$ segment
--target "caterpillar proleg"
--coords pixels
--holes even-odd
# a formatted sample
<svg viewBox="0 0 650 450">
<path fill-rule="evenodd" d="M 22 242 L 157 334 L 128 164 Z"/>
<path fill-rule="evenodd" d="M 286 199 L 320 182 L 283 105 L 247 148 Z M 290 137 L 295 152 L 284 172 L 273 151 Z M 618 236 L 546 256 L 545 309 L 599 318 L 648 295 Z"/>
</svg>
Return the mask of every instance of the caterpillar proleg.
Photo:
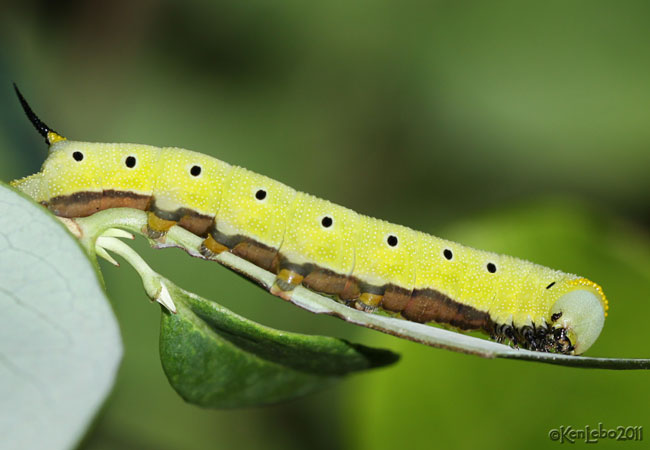
<svg viewBox="0 0 650 450">
<path fill-rule="evenodd" d="M 222 252 L 229 252 L 277 275 L 270 293 L 290 300 L 294 288 L 299 285 L 369 312 L 379 309 L 407 320 L 423 323 L 433 322 L 462 330 L 480 330 L 498 341 L 533 350 L 578 354 L 587 350 L 601 333 L 609 305 L 600 286 L 589 280 L 509 256 L 477 250 L 418 231 L 359 214 L 349 209 L 295 190 L 277 181 L 197 152 L 181 149 L 134 144 L 78 142 L 66 139 L 43 123 L 34 113 L 16 87 L 16 92 L 29 119 L 49 145 L 49 153 L 40 172 L 11 183 L 60 217 L 83 217 L 108 208 L 125 207 L 148 211 L 149 236 L 161 239 L 172 226 L 178 225 L 203 238 L 201 252 L 208 258 Z"/>
</svg>

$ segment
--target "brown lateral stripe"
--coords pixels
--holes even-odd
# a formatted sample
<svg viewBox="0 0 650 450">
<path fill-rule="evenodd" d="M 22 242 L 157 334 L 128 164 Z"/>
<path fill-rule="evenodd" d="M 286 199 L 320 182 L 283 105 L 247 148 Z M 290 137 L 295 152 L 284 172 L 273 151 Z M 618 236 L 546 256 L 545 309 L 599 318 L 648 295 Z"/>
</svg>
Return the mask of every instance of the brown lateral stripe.
<svg viewBox="0 0 650 450">
<path fill-rule="evenodd" d="M 105 190 L 101 200 L 101 210 L 122 207 L 132 208 L 142 210 L 147 210 L 151 201 L 152 197 L 148 195 L 139 194 L 129 191 Z"/>
<path fill-rule="evenodd" d="M 249 239 L 239 243 L 230 251 L 234 254 L 254 264 L 263 269 L 276 274 L 278 270 L 277 250 Z"/>
<path fill-rule="evenodd" d="M 357 299 L 361 292 L 384 296 L 380 307 L 388 311 L 401 313 L 405 319 L 421 323 L 432 322 L 447 324 L 465 330 L 483 330 L 491 333 L 494 326 L 489 314 L 455 301 L 436 290 L 428 289 L 411 291 L 394 285 L 375 286 L 312 264 L 293 264 L 274 249 L 240 235 L 228 236 L 213 228 L 210 232 L 211 236 L 220 243 L 230 248 L 232 253 L 266 270 L 277 273 L 282 269 L 290 270 L 304 277 L 301 283 L 304 287 L 323 294 L 334 295 L 343 300 Z"/>
<path fill-rule="evenodd" d="M 488 313 L 456 301 L 434 289 L 425 289 L 415 290 L 411 293 L 405 289 L 393 286 L 389 286 L 386 291 L 391 295 L 385 295 L 381 305 L 383 309 L 393 312 L 399 312 L 408 320 L 421 323 L 433 322 L 447 324 L 465 330 L 483 330 L 491 333 L 493 326 L 493 322 Z"/>
<path fill-rule="evenodd" d="M 68 218 L 81 217 L 85 217 L 101 210 L 101 198 L 103 194 L 101 191 L 94 192 L 90 191 L 84 191 L 65 196 L 58 196 L 51 199 L 47 202 L 48 209 L 58 216 Z"/>
<path fill-rule="evenodd" d="M 213 221 L 213 217 L 203 215 L 184 208 L 185 212 L 178 224 L 181 227 L 200 237 L 207 237 L 209 228 L 212 226 Z"/>
<path fill-rule="evenodd" d="M 124 207 L 147 211 L 151 210 L 157 216 L 167 220 L 178 221 L 178 225 L 199 236 L 207 236 L 207 232 L 213 222 L 213 218 L 188 208 L 182 208 L 169 212 L 158 209 L 155 205 L 155 198 L 149 195 L 140 194 L 129 191 L 107 190 L 103 191 L 84 191 L 65 196 L 57 196 L 46 202 L 46 206 L 58 216 L 70 218 L 88 216 L 102 210 L 120 207 Z"/>
<path fill-rule="evenodd" d="M 486 331 L 492 328 L 492 320 L 487 312 L 480 311 L 468 305 L 462 304 L 435 290 L 431 289 L 415 290 L 409 303 L 403 313 L 406 317 L 413 312 L 419 313 L 418 318 L 427 321 L 432 320 L 441 323 L 447 323 L 455 327 L 465 330 L 474 330 L 481 329 Z"/>
<path fill-rule="evenodd" d="M 335 295 L 340 296 L 344 291 L 348 281 L 348 277 L 343 275 L 338 274 L 330 270 L 314 266 L 313 270 L 303 279 L 302 284 L 309 289 L 318 292 L 324 293 L 330 295 Z"/>
<path fill-rule="evenodd" d="M 344 301 L 357 299 L 362 292 L 383 296 L 380 307 L 386 311 L 399 313 L 407 320 L 423 323 L 432 322 L 451 325 L 463 330 L 483 330 L 499 341 L 509 341 L 513 344 L 536 350 L 567 352 L 573 348 L 564 329 L 546 326 L 516 328 L 511 324 L 496 324 L 487 313 L 456 301 L 434 289 L 423 289 L 411 291 L 394 285 L 375 286 L 312 264 L 295 264 L 285 258 L 275 249 L 242 235 L 229 236 L 216 230 L 213 217 L 201 214 L 188 208 L 180 208 L 174 211 L 166 211 L 156 208 L 154 197 L 127 191 L 107 190 L 105 191 L 85 191 L 53 198 L 43 204 L 58 216 L 71 218 L 87 216 L 104 209 L 124 207 L 151 211 L 160 218 L 173 221 L 194 234 L 205 237 L 210 233 L 216 241 L 228 247 L 232 253 L 272 273 L 278 273 L 281 268 L 288 268 L 304 276 L 302 284 L 313 291 L 335 296 Z"/>
<path fill-rule="evenodd" d="M 228 235 L 219 231 L 216 224 L 209 231 L 210 236 L 218 243 L 228 248 L 234 254 L 250 262 L 267 271 L 277 274 L 283 269 L 291 271 L 302 278 L 301 284 L 311 290 L 328 295 L 335 295 L 342 299 L 350 299 L 358 297 L 359 289 L 356 283 L 351 283 L 348 276 L 339 274 L 327 269 L 322 268 L 310 263 L 304 264 L 296 264 L 281 255 L 276 249 L 239 234 L 235 235 Z"/>
<path fill-rule="evenodd" d="M 279 269 L 278 250 L 241 234 L 232 235 L 228 235 L 218 230 L 213 220 L 206 234 L 206 237 L 208 233 L 217 243 L 222 245 L 230 250 L 230 252 L 246 260 L 267 271 L 278 274 Z"/>
<path fill-rule="evenodd" d="M 129 191 L 105 190 L 107 191 L 84 191 L 65 196 L 58 196 L 51 199 L 46 203 L 48 208 L 55 214 L 62 217 L 72 218 L 77 217 L 85 217 L 102 210 L 117 207 L 126 207 L 144 210 L 148 206 L 151 196 L 139 194 Z"/>
<path fill-rule="evenodd" d="M 182 207 L 172 211 L 169 211 L 158 208 L 155 201 L 155 197 L 151 197 L 151 201 L 146 210 L 153 212 L 158 217 L 164 220 L 177 222 L 179 226 L 200 237 L 207 237 L 208 233 L 214 222 L 214 216 L 205 215 L 189 208 Z"/>
<path fill-rule="evenodd" d="M 395 312 L 402 312 L 410 302 L 412 291 L 406 290 L 393 285 L 386 288 L 380 307 L 388 311 Z"/>
</svg>

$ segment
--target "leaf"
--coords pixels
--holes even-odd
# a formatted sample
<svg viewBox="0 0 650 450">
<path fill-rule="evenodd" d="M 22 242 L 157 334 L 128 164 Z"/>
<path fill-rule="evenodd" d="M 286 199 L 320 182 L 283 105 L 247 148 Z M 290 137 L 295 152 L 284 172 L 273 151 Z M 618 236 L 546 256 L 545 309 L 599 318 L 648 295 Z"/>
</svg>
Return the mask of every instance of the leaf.
<svg viewBox="0 0 650 450">
<path fill-rule="evenodd" d="M 177 309 L 177 314 L 163 312 L 160 341 L 161 362 L 171 384 L 185 400 L 203 406 L 223 408 L 240 407 L 274 403 L 304 395 L 327 387 L 348 373 L 391 364 L 399 357 L 390 351 L 372 349 L 330 337 L 305 335 L 275 330 L 241 317 L 215 303 L 183 290 L 164 280 Z"/>
<path fill-rule="evenodd" d="M 180 395 L 189 402 L 208 407 L 229 408 L 269 404 L 294 398 L 326 387 L 347 373 L 391 364 L 399 357 L 390 351 L 372 349 L 330 337 L 304 335 L 280 331 L 263 326 L 237 315 L 215 303 L 180 288 L 151 269 L 141 256 L 116 237 L 125 237 L 125 233 L 117 229 L 92 226 L 94 219 L 80 219 L 76 222 L 83 237 L 82 242 L 95 243 L 94 248 L 98 254 L 114 263 L 113 258 L 105 251 L 109 250 L 121 256 L 134 267 L 141 277 L 148 296 L 163 306 L 160 346 L 161 362 L 170 382 Z M 96 240 L 92 237 L 97 233 L 101 234 Z"/>
<path fill-rule="evenodd" d="M 71 448 L 78 442 L 112 388 L 122 353 L 122 347 L 119 329 L 96 272 L 81 247 L 59 222 L 43 208 L 0 182 L 0 303 L 2 310 L 2 324 L 0 328 L 0 395 L 3 411 L 0 420 L 0 449 L 58 449 Z"/>
</svg>

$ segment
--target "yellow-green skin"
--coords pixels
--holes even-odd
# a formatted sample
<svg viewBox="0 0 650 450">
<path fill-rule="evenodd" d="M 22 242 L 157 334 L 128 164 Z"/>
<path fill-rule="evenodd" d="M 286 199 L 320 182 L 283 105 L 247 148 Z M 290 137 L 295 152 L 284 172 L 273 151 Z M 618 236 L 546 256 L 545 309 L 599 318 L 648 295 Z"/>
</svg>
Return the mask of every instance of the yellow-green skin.
<svg viewBox="0 0 650 450">
<path fill-rule="evenodd" d="M 544 323 L 567 328 L 576 353 L 580 353 L 591 345 L 600 331 L 608 306 L 599 286 L 585 279 L 508 256 L 477 250 L 404 227 L 359 214 L 349 209 L 295 190 L 277 181 L 199 153 L 177 148 L 159 148 L 145 145 L 91 143 L 59 140 L 52 145 L 41 172 L 13 183 L 36 200 L 44 203 L 53 198 L 82 192 L 125 191 L 154 197 L 157 208 L 168 211 L 185 208 L 215 219 L 219 231 L 227 235 L 244 235 L 277 250 L 292 263 L 312 263 L 339 274 L 350 275 L 372 286 L 394 285 L 410 291 L 414 289 L 435 289 L 457 302 L 488 313 L 495 323 L 521 327 Z M 566 310 L 559 321 L 552 319 L 557 300 L 575 290 L 585 291 L 589 310 L 586 316 L 580 311 L 575 318 Z M 136 158 L 136 167 L 128 168 L 124 162 L 129 155 Z M 190 172 L 194 165 L 202 167 L 200 176 L 192 176 Z M 332 225 L 326 228 L 321 223 L 325 215 L 333 219 Z M 388 236 L 396 236 L 398 243 L 395 247 L 388 244 Z M 262 201 L 255 196 L 260 189 L 267 192 Z M 82 152 L 83 160 L 75 161 L 73 152 Z M 445 258 L 444 250 L 451 250 L 452 259 Z M 497 268 L 493 274 L 487 269 L 491 263 Z M 574 323 L 582 319 L 590 323 Z M 585 306 L 581 300 L 578 311 Z"/>
</svg>

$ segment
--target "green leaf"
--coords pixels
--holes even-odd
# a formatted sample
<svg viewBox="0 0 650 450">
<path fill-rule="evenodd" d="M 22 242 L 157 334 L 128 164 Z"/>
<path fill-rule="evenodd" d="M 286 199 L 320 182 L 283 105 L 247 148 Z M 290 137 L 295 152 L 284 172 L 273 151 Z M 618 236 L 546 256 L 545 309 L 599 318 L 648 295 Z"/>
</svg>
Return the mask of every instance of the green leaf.
<svg viewBox="0 0 650 450">
<path fill-rule="evenodd" d="M 118 216 L 126 220 L 123 227 L 140 233 L 142 227 L 129 218 L 134 212 L 144 215 L 141 211 L 115 210 L 75 221 L 83 242 L 90 250 L 114 263 L 107 250 L 120 255 L 134 267 L 141 277 L 148 296 L 164 307 L 161 330 L 160 347 L 162 365 L 172 385 L 183 398 L 192 403 L 214 408 L 233 408 L 273 403 L 290 399 L 321 389 L 348 373 L 394 363 L 399 357 L 390 351 L 371 349 L 331 337 L 311 336 L 280 331 L 263 326 L 237 315 L 215 303 L 180 288 L 151 269 L 137 253 L 116 237 L 133 237 L 116 228 L 106 228 L 107 224 L 117 225 L 116 221 L 104 219 Z"/>
<path fill-rule="evenodd" d="M 390 364 L 399 358 L 390 351 L 372 349 L 330 337 L 305 335 L 275 330 L 239 316 L 215 303 L 183 290 L 164 280 L 177 309 L 177 314 L 163 312 L 160 341 L 161 362 L 171 384 L 185 400 L 202 406 L 224 408 L 251 406 L 278 402 L 314 392 L 330 385 L 342 376 L 352 372 Z"/>
<path fill-rule="evenodd" d="M 113 385 L 122 352 L 119 329 L 96 272 L 79 244 L 54 217 L 43 208 L 0 182 L 0 303 L 2 310 L 2 324 L 0 328 L 0 397 L 2 401 L 2 414 L 0 418 L 0 448 L 7 449 L 61 449 L 73 447 L 88 427 Z"/>
</svg>

